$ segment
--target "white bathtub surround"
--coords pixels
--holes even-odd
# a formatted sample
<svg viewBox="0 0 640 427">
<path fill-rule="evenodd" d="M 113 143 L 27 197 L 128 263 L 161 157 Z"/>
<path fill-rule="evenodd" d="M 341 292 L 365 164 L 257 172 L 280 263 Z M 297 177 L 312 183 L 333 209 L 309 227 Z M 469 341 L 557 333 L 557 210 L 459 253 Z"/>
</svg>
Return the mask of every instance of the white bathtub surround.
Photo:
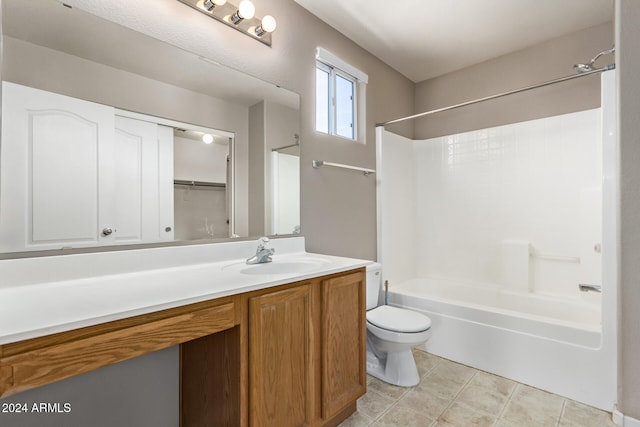
<svg viewBox="0 0 640 427">
<path fill-rule="evenodd" d="M 252 240 L 199 245 L 180 246 L 21 259 L 0 260 L 0 344 L 5 344 L 198 302 L 361 267 L 371 261 L 306 253 L 304 237 L 271 239 L 270 246 L 276 249 L 272 265 L 246 266 L 244 261 L 255 254 L 257 242 Z"/>
<path fill-rule="evenodd" d="M 640 427 L 640 420 L 627 416 L 626 416 L 616 408 L 613 412 L 612 416 L 613 422 L 617 425 L 621 427 Z"/>
<path fill-rule="evenodd" d="M 387 145 L 383 145 L 383 181 L 409 163 L 413 163 L 414 192 L 409 200 L 397 201 L 401 194 L 390 195 L 386 205 L 394 209 L 395 225 L 412 231 L 412 250 L 416 253 L 419 269 L 435 277 L 451 277 L 489 283 L 502 283 L 504 273 L 516 282 L 506 285 L 515 290 L 531 288 L 533 292 L 561 296 L 575 295 L 577 277 L 584 281 L 599 280 L 600 270 L 592 267 L 600 263 L 600 254 L 594 251 L 594 246 L 601 243 L 601 209 L 602 154 L 600 112 L 596 109 L 554 117 L 409 143 L 412 149 L 386 164 Z M 414 209 L 415 222 L 409 222 L 410 214 L 395 212 Z M 584 259 L 584 263 L 566 262 L 560 259 Z M 405 185 L 391 187 L 394 194 Z M 556 255 L 554 259 L 535 254 Z"/>
<path fill-rule="evenodd" d="M 385 267 L 383 278 L 390 281 L 390 303 L 424 312 L 433 320 L 433 335 L 425 347 L 432 353 L 538 387 L 611 412 L 617 397 L 617 306 L 619 233 L 618 226 L 618 148 L 614 93 L 615 71 L 602 74 L 602 108 L 422 141 L 413 141 L 378 129 L 378 259 Z M 578 283 L 602 285 L 603 294 L 579 292 Z"/>
<path fill-rule="evenodd" d="M 527 292 L 532 291 L 533 282 L 530 267 L 530 259 L 533 249 L 530 242 L 526 241 L 508 240 L 502 241 L 500 265 L 500 282 L 502 286 L 508 289 L 509 287 L 522 292 Z"/>
</svg>

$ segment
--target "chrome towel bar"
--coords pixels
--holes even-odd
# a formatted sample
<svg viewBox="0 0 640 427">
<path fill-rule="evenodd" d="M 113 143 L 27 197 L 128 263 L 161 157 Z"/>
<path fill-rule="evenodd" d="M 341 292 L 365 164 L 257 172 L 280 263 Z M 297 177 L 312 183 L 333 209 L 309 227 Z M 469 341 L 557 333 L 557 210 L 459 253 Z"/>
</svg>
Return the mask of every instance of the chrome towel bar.
<svg viewBox="0 0 640 427">
<path fill-rule="evenodd" d="M 322 166 L 328 166 L 346 169 L 352 170 L 360 172 L 363 172 L 366 177 L 370 174 L 374 174 L 375 170 L 359 167 L 348 165 L 337 163 L 328 162 L 321 160 L 312 160 L 312 164 L 313 168 L 318 168 Z"/>
</svg>

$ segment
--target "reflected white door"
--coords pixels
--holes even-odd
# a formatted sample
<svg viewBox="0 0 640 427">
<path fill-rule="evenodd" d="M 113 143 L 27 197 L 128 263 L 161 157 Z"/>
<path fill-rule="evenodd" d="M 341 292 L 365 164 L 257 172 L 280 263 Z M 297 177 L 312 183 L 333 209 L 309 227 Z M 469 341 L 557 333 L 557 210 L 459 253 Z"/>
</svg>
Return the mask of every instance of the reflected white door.
<svg viewBox="0 0 640 427">
<path fill-rule="evenodd" d="M 0 251 L 12 251 L 59 248 L 69 246 L 89 246 L 114 242 L 114 235 L 108 231 L 114 227 L 114 205 L 108 198 L 113 192 L 113 170 L 103 165 L 113 165 L 114 110 L 110 107 L 10 83 L 3 81 L 2 112 L 3 119 L 0 174 L 2 201 L 0 205 Z"/>
<path fill-rule="evenodd" d="M 2 143 L 0 147 L 0 251 L 10 252 L 173 240 L 173 129 L 150 122 L 115 116 L 115 110 L 111 107 L 10 83 L 3 81 L 2 118 Z"/>
<path fill-rule="evenodd" d="M 173 132 L 171 128 L 154 123 L 118 116 L 115 120 L 115 213 L 116 217 L 114 234 L 116 242 L 121 243 L 149 242 L 165 240 L 173 240 L 173 169 L 172 150 Z"/>
</svg>

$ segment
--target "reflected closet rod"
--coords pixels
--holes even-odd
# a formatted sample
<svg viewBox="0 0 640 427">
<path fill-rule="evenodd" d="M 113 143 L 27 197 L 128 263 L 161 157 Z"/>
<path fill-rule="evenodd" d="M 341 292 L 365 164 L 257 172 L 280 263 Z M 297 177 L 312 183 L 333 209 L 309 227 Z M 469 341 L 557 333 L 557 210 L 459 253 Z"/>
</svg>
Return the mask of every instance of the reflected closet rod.
<svg viewBox="0 0 640 427">
<path fill-rule="evenodd" d="M 174 185 L 178 185 L 206 187 L 216 187 L 225 188 L 227 183 L 207 182 L 203 181 L 183 180 L 174 180 Z"/>
<path fill-rule="evenodd" d="M 514 90 L 509 91 L 469 101 L 453 105 L 420 113 L 406 117 L 392 120 L 377 124 L 377 126 L 384 126 L 429 115 L 454 109 L 482 102 L 522 92 L 555 84 L 582 77 L 615 69 L 615 64 L 611 64 L 600 68 L 568 76 L 545 82 Z"/>
</svg>

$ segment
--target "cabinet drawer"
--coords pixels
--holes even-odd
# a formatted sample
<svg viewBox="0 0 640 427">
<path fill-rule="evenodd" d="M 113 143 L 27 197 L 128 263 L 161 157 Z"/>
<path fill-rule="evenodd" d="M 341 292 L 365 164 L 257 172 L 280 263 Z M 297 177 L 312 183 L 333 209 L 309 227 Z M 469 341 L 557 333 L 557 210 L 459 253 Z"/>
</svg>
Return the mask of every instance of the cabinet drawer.
<svg viewBox="0 0 640 427">
<path fill-rule="evenodd" d="M 56 344 L 52 337 L 44 337 L 48 343 L 44 346 L 8 356 L 0 359 L 0 397 L 12 394 L 67 378 L 148 353 L 159 350 L 233 327 L 235 323 L 235 305 L 231 302 L 216 306 L 178 314 L 136 325 L 113 330 L 113 326 L 106 332 L 87 337 Z M 91 328 L 101 329 L 101 324 Z"/>
</svg>

